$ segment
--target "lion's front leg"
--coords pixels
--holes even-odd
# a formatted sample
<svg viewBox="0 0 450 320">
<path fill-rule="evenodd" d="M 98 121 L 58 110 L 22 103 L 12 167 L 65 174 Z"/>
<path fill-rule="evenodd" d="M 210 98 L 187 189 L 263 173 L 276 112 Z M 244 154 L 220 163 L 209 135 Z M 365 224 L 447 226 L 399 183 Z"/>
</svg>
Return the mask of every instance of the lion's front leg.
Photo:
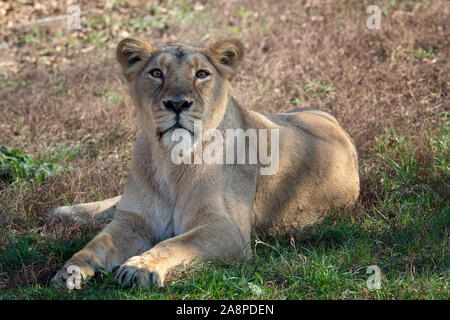
<svg viewBox="0 0 450 320">
<path fill-rule="evenodd" d="M 143 289 L 151 285 L 162 286 L 170 270 L 179 265 L 187 264 L 195 260 L 196 262 L 211 261 L 229 261 L 248 257 L 251 253 L 249 246 L 249 235 L 243 235 L 237 226 L 230 221 L 222 221 L 209 224 L 194 228 L 187 232 L 178 236 L 162 241 L 146 252 L 138 256 L 131 257 L 119 268 L 115 275 L 116 280 L 123 286 L 127 287 L 139 283 Z"/>
<path fill-rule="evenodd" d="M 100 268 L 108 272 L 112 271 L 115 267 L 119 266 L 127 259 L 148 250 L 152 245 L 152 231 L 137 215 L 126 212 L 118 211 L 114 220 L 109 224 L 80 251 L 67 261 L 61 270 L 56 274 L 52 280 L 52 284 L 64 287 L 68 279 L 75 271 L 83 280 L 87 280 L 92 277 L 95 273 L 96 268 Z"/>
</svg>

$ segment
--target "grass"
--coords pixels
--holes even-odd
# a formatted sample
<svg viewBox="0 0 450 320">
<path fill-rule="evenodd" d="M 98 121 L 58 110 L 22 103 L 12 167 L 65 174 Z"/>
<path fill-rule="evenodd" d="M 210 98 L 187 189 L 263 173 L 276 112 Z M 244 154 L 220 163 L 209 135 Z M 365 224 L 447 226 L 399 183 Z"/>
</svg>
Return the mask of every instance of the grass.
<svg viewBox="0 0 450 320">
<path fill-rule="evenodd" d="M 352 210 L 345 212 L 335 212 L 322 223 L 290 238 L 276 238 L 260 240 L 255 236 L 253 260 L 226 266 L 211 265 L 192 267 L 194 271 L 176 279 L 164 289 L 152 288 L 145 290 L 137 288 L 123 290 L 116 285 L 111 274 L 102 272 L 79 291 L 66 292 L 37 283 L 4 291 L 0 294 L 3 299 L 179 299 L 450 299 L 449 289 L 448 229 L 450 225 L 449 199 L 444 197 L 450 181 L 450 168 L 447 162 L 449 146 L 449 125 L 443 125 L 427 142 L 425 150 L 421 150 L 428 158 L 417 157 L 418 147 L 410 136 L 402 135 L 393 128 L 387 129 L 385 135 L 377 139 L 373 156 L 365 162 L 372 165 L 372 179 L 380 183 L 381 189 L 376 200 L 356 216 Z M 0 253 L 1 269 L 10 276 L 19 274 L 23 266 L 31 264 L 44 266 L 49 256 L 54 257 L 61 263 L 66 260 L 89 240 L 90 235 L 80 239 L 60 241 L 31 230 L 19 237 L 7 232 L 8 244 Z M 372 291 L 367 288 L 367 268 L 370 264 L 378 266 L 382 272 L 381 289 Z M 435 178 L 440 178 L 443 186 L 436 185 Z"/>
<path fill-rule="evenodd" d="M 110 11 L 99 10 L 83 19 L 82 30 L 68 32 L 62 27 L 41 26 L 17 31 L 5 29 L 6 37 L 0 48 L 0 143 L 2 147 L 0 155 L 0 299 L 444 299 L 450 299 L 449 226 L 450 222 L 449 187 L 450 182 L 448 98 L 449 29 L 441 28 L 450 18 L 447 1 L 376 1 L 383 13 L 380 31 L 365 29 L 367 3 L 356 1 L 311 2 L 307 5 L 300 1 L 258 1 L 211 3 L 192 1 L 141 6 L 131 1 L 116 1 Z M 83 247 L 99 231 L 100 225 L 63 225 L 50 221 L 48 213 L 53 207 L 103 199 L 123 193 L 132 148 L 137 134 L 132 104 L 113 56 L 118 41 L 127 34 L 147 38 L 154 42 L 177 41 L 205 45 L 225 36 L 239 36 L 245 44 L 246 56 L 239 74 L 233 81 L 234 98 L 248 108 L 262 112 L 281 112 L 304 106 L 313 106 L 333 113 L 356 143 L 359 155 L 362 194 L 353 208 L 332 213 L 324 222 L 289 237 L 260 239 L 254 234 L 252 242 L 253 260 L 229 265 L 194 266 L 192 272 L 179 271 L 166 288 L 124 289 L 117 287 L 110 274 L 102 272 L 79 291 L 69 292 L 48 287 L 50 279 L 69 257 Z M 367 270 L 370 265 L 377 265 L 382 273 L 380 290 L 368 290 L 366 282 L 371 275 Z M 32 6 L 16 6 L 7 12 L 19 21 L 27 21 L 20 15 Z M 90 8 L 91 2 L 79 0 L 83 10 Z M 50 7 L 50 2 L 40 1 L 41 5 Z M 43 18 L 38 11 L 32 18 Z"/>
<path fill-rule="evenodd" d="M 37 160 L 30 156 L 24 154 L 20 151 L 16 149 L 12 149 L 5 146 L 0 146 L 0 181 L 12 184 L 18 182 L 22 179 L 29 179 L 41 182 L 45 181 L 49 177 L 58 173 L 62 168 L 51 163 Z"/>
</svg>

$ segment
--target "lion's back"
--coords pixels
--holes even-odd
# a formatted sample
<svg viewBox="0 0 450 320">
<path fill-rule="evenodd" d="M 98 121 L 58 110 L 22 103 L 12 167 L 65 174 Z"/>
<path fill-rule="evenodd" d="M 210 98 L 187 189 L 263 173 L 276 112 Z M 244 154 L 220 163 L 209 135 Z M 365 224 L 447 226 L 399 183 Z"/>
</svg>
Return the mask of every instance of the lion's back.
<svg viewBox="0 0 450 320">
<path fill-rule="evenodd" d="M 353 204 L 358 196 L 359 192 L 359 180 L 357 154 L 353 142 L 334 117 L 326 112 L 311 108 L 306 108 L 294 112 L 265 115 L 272 121 L 280 126 L 279 169 L 275 175 L 260 176 L 258 180 L 256 199 L 253 212 L 253 222 L 254 228 L 265 233 L 272 233 L 294 228 L 299 225 L 309 225 L 319 221 L 331 207 L 340 208 Z"/>
</svg>

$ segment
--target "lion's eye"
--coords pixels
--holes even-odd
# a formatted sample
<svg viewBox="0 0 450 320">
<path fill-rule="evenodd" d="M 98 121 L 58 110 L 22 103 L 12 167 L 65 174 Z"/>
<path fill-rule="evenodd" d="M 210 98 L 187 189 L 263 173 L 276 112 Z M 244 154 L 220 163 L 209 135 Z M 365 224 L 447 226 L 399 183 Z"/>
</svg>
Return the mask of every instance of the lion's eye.
<svg viewBox="0 0 450 320">
<path fill-rule="evenodd" d="M 205 78 L 210 74 L 207 71 L 203 70 L 199 70 L 196 74 L 196 77 L 201 79 Z"/>
<path fill-rule="evenodd" d="M 159 69 L 154 69 L 150 71 L 150 75 L 155 78 L 161 78 L 162 76 L 162 71 Z"/>
</svg>

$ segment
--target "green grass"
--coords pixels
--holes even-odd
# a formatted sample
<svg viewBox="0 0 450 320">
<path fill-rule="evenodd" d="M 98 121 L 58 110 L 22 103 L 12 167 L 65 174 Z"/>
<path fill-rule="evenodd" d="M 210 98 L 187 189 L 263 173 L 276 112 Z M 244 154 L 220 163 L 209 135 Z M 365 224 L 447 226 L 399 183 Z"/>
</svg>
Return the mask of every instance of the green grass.
<svg viewBox="0 0 450 320">
<path fill-rule="evenodd" d="M 0 181 L 4 181 L 8 183 L 15 183 L 23 179 L 36 180 L 34 181 L 42 182 L 46 180 L 47 178 L 60 172 L 61 167 L 48 162 L 38 160 L 28 155 L 24 154 L 20 151 L 14 148 L 12 149 L 5 146 L 0 146 Z"/>
<path fill-rule="evenodd" d="M 326 95 L 331 92 L 336 91 L 336 89 L 334 86 L 327 84 L 326 80 L 320 79 L 315 78 L 310 81 L 302 86 L 299 86 L 298 84 L 291 82 L 286 83 L 286 86 L 294 89 L 294 94 L 300 96 L 295 96 L 289 100 L 286 101 L 287 104 L 291 104 L 297 106 L 301 105 L 308 102 L 309 100 L 314 99 Z"/>
<path fill-rule="evenodd" d="M 124 95 L 122 95 L 122 93 L 117 91 L 117 89 L 113 88 L 108 88 L 105 93 L 105 99 L 107 103 L 112 104 L 117 104 L 123 102 L 125 99 Z"/>
<path fill-rule="evenodd" d="M 421 48 L 411 53 L 415 58 L 422 59 L 427 58 L 431 58 L 436 56 L 436 53 L 434 49 L 432 49 L 426 50 Z"/>
<path fill-rule="evenodd" d="M 450 299 L 449 274 L 450 270 L 449 245 L 450 207 L 447 192 L 450 179 L 449 154 L 449 125 L 444 125 L 432 133 L 423 132 L 426 138 L 426 145 L 417 145 L 414 139 L 393 129 L 387 129 L 384 135 L 377 139 L 372 155 L 361 162 L 362 173 L 368 180 L 369 187 L 375 187 L 373 199 L 354 210 L 332 213 L 324 222 L 305 231 L 294 238 L 276 238 L 259 240 L 255 234 L 253 243 L 254 257 L 250 261 L 221 266 L 211 265 L 192 267 L 192 272 L 176 279 L 167 287 L 143 289 L 138 288 L 122 289 L 116 285 L 111 274 L 102 272 L 81 289 L 70 292 L 49 287 L 41 283 L 7 289 L 0 289 L 0 299 L 446 299 Z M 45 265 L 49 257 L 53 257 L 57 268 L 89 240 L 90 236 L 80 239 L 56 239 L 49 235 L 37 233 L 31 229 L 27 234 L 17 237 L 7 231 L 8 244 L 0 253 L 0 275 L 17 276 L 22 267 L 28 264 Z M 381 290 L 368 290 L 366 283 L 369 276 L 366 269 L 371 265 L 377 265 L 381 270 Z"/>
<path fill-rule="evenodd" d="M 303 90 L 308 93 L 309 93 L 314 97 L 316 97 L 336 90 L 337 89 L 333 86 L 329 85 L 324 81 L 326 80 L 318 79 L 313 79 L 313 80 L 303 86 Z"/>
</svg>

